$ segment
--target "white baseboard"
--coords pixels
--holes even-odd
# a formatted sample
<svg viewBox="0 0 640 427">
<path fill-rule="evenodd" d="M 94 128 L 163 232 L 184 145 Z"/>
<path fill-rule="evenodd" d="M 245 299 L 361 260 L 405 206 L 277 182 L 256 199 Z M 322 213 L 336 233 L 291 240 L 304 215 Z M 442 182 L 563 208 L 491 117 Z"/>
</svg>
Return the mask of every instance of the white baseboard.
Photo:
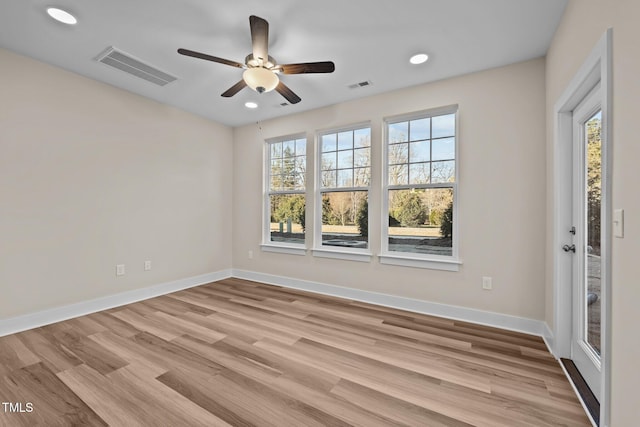
<svg viewBox="0 0 640 427">
<path fill-rule="evenodd" d="M 431 315 L 474 323 L 541 336 L 552 350 L 553 334 L 545 322 L 537 320 L 503 314 L 403 297 L 280 276 L 237 269 L 227 269 L 220 271 L 164 283 L 146 288 L 138 289 L 104 297 L 15 317 L 0 321 L 0 337 L 49 324 L 159 296 L 231 277 L 239 278 L 327 295 L 335 296 L 413 312 Z"/>
<path fill-rule="evenodd" d="M 243 279 L 322 294 L 340 297 L 408 311 L 431 315 L 478 324 L 540 336 L 544 338 L 551 332 L 544 321 L 450 305 L 362 290 L 279 276 L 243 270 L 233 269 L 232 276 Z"/>
<path fill-rule="evenodd" d="M 49 324 L 124 305 L 212 282 L 231 277 L 232 269 L 226 269 L 220 271 L 168 282 L 144 288 L 120 293 L 91 300 L 54 308 L 6 319 L 0 321 L 0 337 Z"/>
<path fill-rule="evenodd" d="M 544 331 L 542 335 L 542 337 L 550 353 L 557 359 L 558 359 L 558 357 L 555 353 L 555 338 L 553 332 L 550 328 L 546 322 L 544 322 Z"/>
</svg>

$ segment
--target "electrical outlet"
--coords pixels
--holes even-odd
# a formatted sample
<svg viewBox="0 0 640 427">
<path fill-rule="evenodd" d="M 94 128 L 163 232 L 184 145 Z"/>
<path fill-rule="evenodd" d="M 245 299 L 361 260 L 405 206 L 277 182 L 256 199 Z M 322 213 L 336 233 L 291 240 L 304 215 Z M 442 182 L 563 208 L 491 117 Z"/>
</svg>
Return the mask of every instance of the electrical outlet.
<svg viewBox="0 0 640 427">
<path fill-rule="evenodd" d="M 123 264 L 119 264 L 117 265 L 116 266 L 116 276 L 120 276 L 125 275 L 125 265 Z"/>
<path fill-rule="evenodd" d="M 492 290 L 492 278 L 490 277 L 482 277 L 482 289 L 487 290 Z"/>
<path fill-rule="evenodd" d="M 253 252 L 254 251 L 250 250 L 248 252 L 248 257 L 249 259 L 253 259 Z"/>
<path fill-rule="evenodd" d="M 151 269 L 151 262 L 152 261 L 148 260 L 144 262 L 144 271 L 150 271 Z"/>
</svg>

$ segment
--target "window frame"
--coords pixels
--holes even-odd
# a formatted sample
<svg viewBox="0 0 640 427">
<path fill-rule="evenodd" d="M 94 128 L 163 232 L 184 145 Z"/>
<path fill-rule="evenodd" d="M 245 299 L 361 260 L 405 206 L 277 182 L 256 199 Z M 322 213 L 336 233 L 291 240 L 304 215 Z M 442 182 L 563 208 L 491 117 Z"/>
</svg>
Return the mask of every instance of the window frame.
<svg viewBox="0 0 640 427">
<path fill-rule="evenodd" d="M 261 249 L 266 252 L 276 252 L 295 255 L 306 255 L 307 247 L 306 243 L 307 241 L 308 228 L 305 229 L 305 243 L 280 242 L 272 241 L 270 228 L 271 222 L 271 196 L 275 194 L 285 195 L 290 194 L 302 194 L 305 198 L 305 217 L 308 218 L 308 211 L 307 195 L 309 188 L 309 140 L 305 132 L 265 139 L 263 146 L 263 176 L 262 223 L 262 238 Z M 271 144 L 294 140 L 305 140 L 305 186 L 304 190 L 283 190 L 275 191 L 271 190 Z"/>
<path fill-rule="evenodd" d="M 367 248 L 354 248 L 322 245 L 322 195 L 325 193 L 366 191 L 368 204 L 370 199 L 374 169 L 372 160 L 373 144 L 372 136 L 373 132 L 371 121 L 366 121 L 348 125 L 316 131 L 314 149 L 315 160 L 314 183 L 314 225 L 312 254 L 316 257 L 339 259 L 364 262 L 370 262 L 372 257 L 370 235 L 371 237 L 371 209 L 369 212 Z M 322 140 L 323 136 L 350 131 L 354 131 L 365 128 L 369 129 L 369 184 L 365 187 L 340 187 L 322 188 Z M 356 166 L 352 165 L 351 169 L 355 172 Z M 336 152 L 340 151 L 336 144 Z M 354 145 L 352 151 L 356 150 Z M 336 173 L 336 184 L 338 179 Z"/>
<path fill-rule="evenodd" d="M 378 256 L 381 264 L 386 264 L 451 271 L 458 271 L 462 262 L 459 256 L 460 229 L 459 224 L 459 173 L 460 169 L 459 142 L 460 138 L 459 129 L 459 108 L 457 104 L 451 105 L 383 118 L 382 162 L 381 225 L 381 247 Z M 455 171 L 454 175 L 455 181 L 451 183 L 410 184 L 408 180 L 406 185 L 389 185 L 389 126 L 395 123 L 434 117 L 455 114 L 455 154 L 454 163 Z M 453 192 L 453 222 L 452 255 L 448 256 L 444 255 L 427 254 L 393 251 L 389 251 L 389 191 L 413 188 L 420 189 L 445 188 L 451 188 Z M 429 141 L 432 141 L 430 133 Z"/>
</svg>

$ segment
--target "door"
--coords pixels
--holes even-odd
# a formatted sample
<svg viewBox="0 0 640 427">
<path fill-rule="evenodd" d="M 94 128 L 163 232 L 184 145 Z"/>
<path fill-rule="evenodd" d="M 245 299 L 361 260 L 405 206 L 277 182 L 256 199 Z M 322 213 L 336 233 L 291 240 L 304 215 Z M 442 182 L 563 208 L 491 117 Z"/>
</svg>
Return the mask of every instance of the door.
<svg viewBox="0 0 640 427">
<path fill-rule="evenodd" d="M 600 85 L 598 84 L 573 111 L 573 134 L 572 219 L 573 225 L 569 231 L 572 243 L 563 246 L 564 250 L 572 255 L 572 325 L 571 358 L 597 399 L 600 400 L 601 382 L 601 306 L 604 284 L 601 273 L 603 263 L 601 250 L 602 232 L 602 191 L 606 189 L 602 184 L 602 143 L 601 139 L 602 119 Z"/>
</svg>

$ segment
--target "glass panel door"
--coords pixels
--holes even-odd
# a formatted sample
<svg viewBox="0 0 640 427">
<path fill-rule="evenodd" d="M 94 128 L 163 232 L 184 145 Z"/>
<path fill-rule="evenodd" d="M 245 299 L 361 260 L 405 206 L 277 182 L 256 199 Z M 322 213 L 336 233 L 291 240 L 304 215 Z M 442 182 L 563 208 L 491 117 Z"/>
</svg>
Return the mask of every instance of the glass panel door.
<svg viewBox="0 0 640 427">
<path fill-rule="evenodd" d="M 601 309 L 602 287 L 606 285 L 602 279 L 601 241 L 602 219 L 602 156 L 603 150 L 601 138 L 602 117 L 598 84 L 573 112 L 573 128 L 574 132 L 573 149 L 573 227 L 571 231 L 573 235 L 573 244 L 565 246 L 564 250 L 572 254 L 573 287 L 571 358 L 598 400 L 600 395 L 601 375 Z"/>
</svg>

